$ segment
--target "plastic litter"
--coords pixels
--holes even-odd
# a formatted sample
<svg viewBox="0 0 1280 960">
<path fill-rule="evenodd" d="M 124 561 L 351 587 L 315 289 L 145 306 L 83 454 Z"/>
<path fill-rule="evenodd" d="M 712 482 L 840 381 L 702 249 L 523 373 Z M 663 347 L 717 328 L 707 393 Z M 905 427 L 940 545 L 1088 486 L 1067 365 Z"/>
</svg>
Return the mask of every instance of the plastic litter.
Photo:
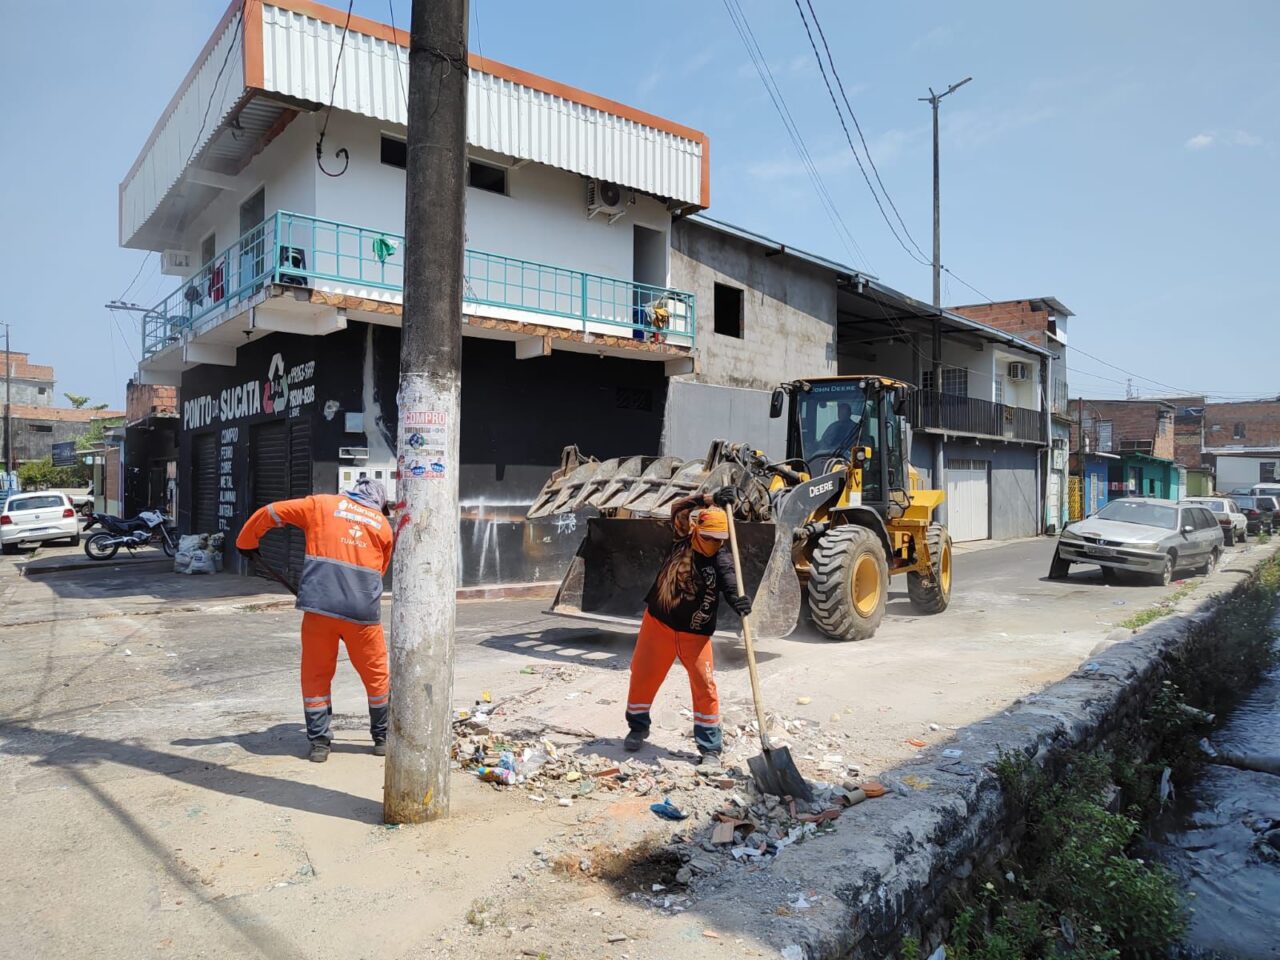
<svg viewBox="0 0 1280 960">
<path fill-rule="evenodd" d="M 949 748 L 942 751 L 942 757 L 950 759 L 960 759 L 963 755 L 963 750 L 955 748 Z"/>
<path fill-rule="evenodd" d="M 783 948 L 781 952 L 782 960 L 806 960 L 803 948 L 795 944 L 790 944 Z"/>
<path fill-rule="evenodd" d="M 688 815 L 681 811 L 666 798 L 663 801 L 654 803 L 650 805 L 650 810 L 661 818 L 674 821 L 678 821 L 686 819 Z"/>
</svg>

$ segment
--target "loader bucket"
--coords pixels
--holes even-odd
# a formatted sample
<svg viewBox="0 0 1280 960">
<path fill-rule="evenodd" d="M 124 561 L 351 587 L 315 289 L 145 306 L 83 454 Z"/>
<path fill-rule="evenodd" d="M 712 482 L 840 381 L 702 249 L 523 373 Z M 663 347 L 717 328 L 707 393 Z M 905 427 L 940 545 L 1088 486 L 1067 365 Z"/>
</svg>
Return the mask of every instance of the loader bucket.
<svg viewBox="0 0 1280 960">
<path fill-rule="evenodd" d="M 550 613 L 617 624 L 639 624 L 645 610 L 645 597 L 672 545 L 672 529 L 669 519 L 591 517 L 587 522 L 587 533 L 562 582 Z M 777 577 L 782 594 L 780 606 L 774 589 L 761 589 L 771 555 L 775 554 L 775 524 L 764 522 L 740 522 L 737 527 L 745 590 L 753 600 L 752 624 L 762 639 L 786 636 L 795 626 L 799 610 L 799 586 L 790 556 L 791 531 L 786 531 L 786 569 L 794 586 L 794 605 L 790 601 L 786 576 Z M 728 604 L 721 602 L 718 614 L 718 633 L 733 635 L 738 629 L 739 618 Z"/>
</svg>

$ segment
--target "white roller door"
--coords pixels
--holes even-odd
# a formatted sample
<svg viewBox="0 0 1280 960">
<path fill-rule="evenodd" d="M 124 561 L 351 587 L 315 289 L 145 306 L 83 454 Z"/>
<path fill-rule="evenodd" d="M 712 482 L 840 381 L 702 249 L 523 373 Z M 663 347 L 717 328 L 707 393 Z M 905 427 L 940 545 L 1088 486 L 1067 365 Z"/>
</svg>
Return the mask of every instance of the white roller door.
<svg viewBox="0 0 1280 960">
<path fill-rule="evenodd" d="M 952 539 L 957 542 L 981 540 L 990 538 L 990 462 L 984 460 L 948 459 L 946 466 L 947 522 Z"/>
</svg>

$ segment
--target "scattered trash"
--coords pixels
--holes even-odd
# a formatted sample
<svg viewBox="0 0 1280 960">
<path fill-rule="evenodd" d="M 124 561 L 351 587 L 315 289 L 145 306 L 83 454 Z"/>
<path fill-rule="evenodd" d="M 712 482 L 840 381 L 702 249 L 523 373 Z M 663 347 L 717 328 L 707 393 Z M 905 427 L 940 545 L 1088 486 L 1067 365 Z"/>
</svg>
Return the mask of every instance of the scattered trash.
<svg viewBox="0 0 1280 960">
<path fill-rule="evenodd" d="M 491 703 L 492 701 L 491 692 L 487 690 L 483 690 L 481 694 L 481 698 L 484 703 Z"/>
<path fill-rule="evenodd" d="M 926 741 L 916 738 L 909 738 L 904 742 L 912 747 L 922 748 L 926 746 Z"/>
<path fill-rule="evenodd" d="M 886 787 L 881 783 L 877 781 L 869 781 L 861 786 L 861 790 L 867 798 L 872 799 L 882 797 L 887 793 Z"/>
<path fill-rule="evenodd" d="M 681 811 L 669 801 L 669 799 L 664 798 L 664 800 L 658 803 L 654 803 L 650 805 L 650 810 L 662 818 L 669 820 L 678 821 L 686 819 L 688 815 Z"/>
<path fill-rule="evenodd" d="M 938 947 L 926 960 L 946 960 L 946 952 L 945 945 Z"/>
<path fill-rule="evenodd" d="M 651 892 L 660 892 L 665 890 L 667 888 L 663 885 L 658 883 L 653 883 L 651 887 Z"/>
<path fill-rule="evenodd" d="M 960 759 L 963 755 L 963 749 L 949 748 L 942 751 L 942 757 L 950 759 Z"/>
<path fill-rule="evenodd" d="M 794 944 L 790 944 L 783 948 L 781 952 L 782 960 L 806 960 L 804 951 L 801 946 Z"/>
<path fill-rule="evenodd" d="M 1171 768 L 1167 767 L 1162 771 L 1159 787 L 1159 795 L 1161 806 L 1165 804 L 1169 798 L 1174 795 L 1174 789 L 1171 782 Z"/>
<path fill-rule="evenodd" d="M 558 806 L 563 807 L 572 807 L 572 798 L 560 798 L 558 801 Z"/>
<path fill-rule="evenodd" d="M 1202 738 L 1199 742 L 1198 746 L 1203 753 L 1211 758 L 1215 758 L 1218 756 L 1218 752 L 1207 738 Z"/>
<path fill-rule="evenodd" d="M 740 860 L 746 857 L 753 858 L 758 858 L 764 855 L 764 851 L 762 849 L 745 845 L 741 845 L 732 848 L 730 852 L 735 860 Z"/>
<path fill-rule="evenodd" d="M 806 705 L 811 704 L 812 698 L 808 696 L 801 696 L 797 698 L 796 703 L 799 705 Z"/>
<path fill-rule="evenodd" d="M 716 932 L 709 929 L 705 929 L 702 933 L 703 937 L 711 939 L 720 939 L 720 935 Z"/>
<path fill-rule="evenodd" d="M 131 650 L 126 648 L 124 651 L 124 655 L 127 656 L 131 656 L 133 655 Z"/>
<path fill-rule="evenodd" d="M 1126 606 L 1128 602 L 1122 599 L 1113 601 L 1113 606 Z"/>
<path fill-rule="evenodd" d="M 628 938 L 626 934 L 620 933 L 615 933 L 613 934 L 609 934 L 606 939 L 608 943 L 614 943 L 625 942 Z"/>
<path fill-rule="evenodd" d="M 534 802 L 541 803 L 545 802 L 546 797 L 538 794 L 529 794 L 529 799 Z"/>
<path fill-rule="evenodd" d="M 928 727 L 931 732 L 937 732 L 940 728 L 937 723 L 929 723 Z"/>
<path fill-rule="evenodd" d="M 1092 661 L 1082 666 L 1081 671 L 1088 674 L 1092 674 L 1096 673 L 1101 669 L 1100 664 Z"/>
</svg>

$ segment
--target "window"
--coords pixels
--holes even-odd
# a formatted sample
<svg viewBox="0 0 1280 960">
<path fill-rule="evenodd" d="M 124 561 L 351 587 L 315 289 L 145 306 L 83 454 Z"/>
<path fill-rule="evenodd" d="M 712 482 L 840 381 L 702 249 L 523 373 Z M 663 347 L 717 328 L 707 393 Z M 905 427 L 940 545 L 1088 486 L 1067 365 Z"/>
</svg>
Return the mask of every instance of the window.
<svg viewBox="0 0 1280 960">
<path fill-rule="evenodd" d="M 1153 452 L 1153 440 L 1121 440 L 1119 446 L 1120 450 L 1147 453 Z"/>
<path fill-rule="evenodd" d="M 1233 429 L 1233 439 L 1244 439 L 1246 435 L 1245 426 L 1244 422 L 1235 422 Z"/>
<path fill-rule="evenodd" d="M 37 390 L 38 395 L 45 395 L 47 391 L 47 387 L 38 387 Z"/>
<path fill-rule="evenodd" d="M 1053 410 L 1061 412 L 1066 410 L 1068 402 L 1068 389 L 1066 380 L 1058 378 L 1054 379 L 1053 394 Z"/>
<path fill-rule="evenodd" d="M 743 315 L 744 293 L 743 289 L 723 284 L 714 283 L 713 310 L 714 333 L 742 340 L 744 333 L 744 322 Z"/>
<path fill-rule="evenodd" d="M 214 258 L 216 254 L 216 234 L 213 231 L 201 240 L 200 257 L 199 265 L 203 266 L 210 263 Z"/>
<path fill-rule="evenodd" d="M 1108 420 L 1099 420 L 1097 423 L 1097 452 L 1110 452 L 1112 449 L 1112 421 Z"/>
<path fill-rule="evenodd" d="M 998 404 L 1005 404 L 1005 381 L 1003 377 L 998 376 L 994 378 L 993 385 L 994 386 L 993 395 L 994 402 Z"/>
<path fill-rule="evenodd" d="M 473 188 L 503 195 L 507 194 L 507 172 L 505 168 L 491 165 L 471 160 L 468 165 L 468 186 Z"/>
<path fill-rule="evenodd" d="M 968 397 L 968 370 L 964 368 L 944 367 L 942 371 L 942 393 L 955 396 Z M 934 389 L 933 370 L 925 370 L 922 376 L 922 390 L 929 391 Z"/>
<path fill-rule="evenodd" d="M 50 433 L 54 430 L 51 424 L 45 424 L 29 423 L 27 426 L 28 432 L 43 433 Z"/>
<path fill-rule="evenodd" d="M 1264 461 L 1259 464 L 1260 474 L 1259 478 L 1261 482 L 1273 482 L 1277 480 L 1277 461 Z"/>
<path fill-rule="evenodd" d="M 403 140 L 383 135 L 380 144 L 380 162 L 385 165 L 389 165 L 404 170 L 407 165 L 407 143 Z"/>
<path fill-rule="evenodd" d="M 5 508 L 6 512 L 11 511 L 66 508 L 70 503 L 62 494 L 45 494 L 43 495 L 11 498 Z"/>
</svg>

